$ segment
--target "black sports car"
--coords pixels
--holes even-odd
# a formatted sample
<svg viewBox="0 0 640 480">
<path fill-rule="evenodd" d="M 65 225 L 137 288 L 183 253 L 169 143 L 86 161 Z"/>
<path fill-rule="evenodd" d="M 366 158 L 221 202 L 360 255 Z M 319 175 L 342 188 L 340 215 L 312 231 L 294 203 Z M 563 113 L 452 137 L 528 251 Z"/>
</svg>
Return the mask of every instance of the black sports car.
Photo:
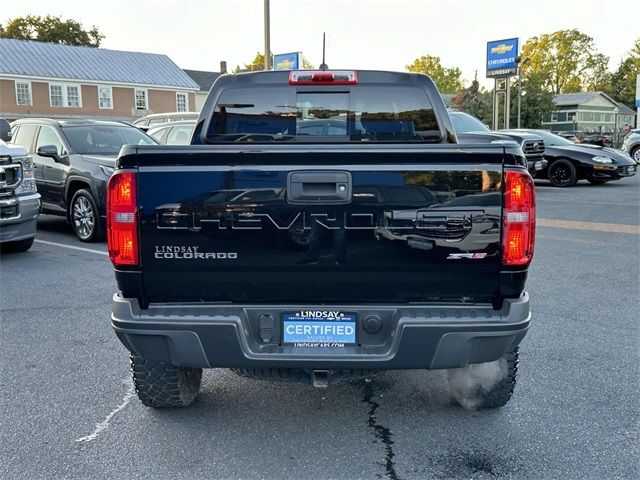
<svg viewBox="0 0 640 480">
<path fill-rule="evenodd" d="M 581 179 L 585 179 L 594 184 L 599 185 L 610 181 L 632 176 L 636 174 L 638 167 L 629 155 L 623 151 L 612 148 L 586 144 L 576 144 L 564 138 L 544 130 L 530 129 L 521 129 L 512 131 L 536 134 L 544 140 L 545 148 L 545 157 L 548 161 L 548 165 L 536 173 L 536 178 L 547 178 L 554 186 L 563 187 L 572 187 Z"/>
</svg>

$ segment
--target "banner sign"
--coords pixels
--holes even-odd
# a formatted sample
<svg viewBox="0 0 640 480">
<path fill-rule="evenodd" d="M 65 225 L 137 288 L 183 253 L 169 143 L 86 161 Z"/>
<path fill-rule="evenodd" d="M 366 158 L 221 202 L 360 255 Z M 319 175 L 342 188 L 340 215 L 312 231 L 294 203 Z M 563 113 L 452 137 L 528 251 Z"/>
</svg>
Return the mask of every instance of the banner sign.
<svg viewBox="0 0 640 480">
<path fill-rule="evenodd" d="M 487 50 L 486 75 L 488 78 L 515 75 L 517 72 L 517 58 L 519 54 L 519 39 L 516 38 L 493 41 L 487 42 Z"/>
</svg>

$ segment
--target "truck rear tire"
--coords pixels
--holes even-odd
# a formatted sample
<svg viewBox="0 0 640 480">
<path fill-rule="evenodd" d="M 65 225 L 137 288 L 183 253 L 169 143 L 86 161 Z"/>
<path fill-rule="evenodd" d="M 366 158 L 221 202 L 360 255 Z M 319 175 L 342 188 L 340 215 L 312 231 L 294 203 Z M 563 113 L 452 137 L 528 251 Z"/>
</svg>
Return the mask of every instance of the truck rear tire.
<svg viewBox="0 0 640 480">
<path fill-rule="evenodd" d="M 202 373 L 202 368 L 178 367 L 168 363 L 149 360 L 132 354 L 130 357 L 133 380 L 138 397 L 145 406 L 155 408 L 171 408 L 188 406 L 197 398 L 200 389 Z"/>
<path fill-rule="evenodd" d="M 482 409 L 497 408 L 506 405 L 511 398 L 515 387 L 516 381 L 518 361 L 518 346 L 511 351 L 507 352 L 497 361 L 470 365 L 463 368 L 448 370 L 448 382 L 450 391 L 457 402 L 463 407 L 473 409 Z"/>
</svg>

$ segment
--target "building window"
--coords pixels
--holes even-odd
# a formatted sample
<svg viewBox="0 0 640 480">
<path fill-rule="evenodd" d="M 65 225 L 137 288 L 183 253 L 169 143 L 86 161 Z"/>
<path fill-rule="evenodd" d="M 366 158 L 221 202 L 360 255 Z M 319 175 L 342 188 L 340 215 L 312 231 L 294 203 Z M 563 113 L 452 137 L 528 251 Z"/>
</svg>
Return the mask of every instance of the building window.
<svg viewBox="0 0 640 480">
<path fill-rule="evenodd" d="M 98 86 L 98 91 L 99 109 L 113 109 L 113 101 L 112 86 Z"/>
<path fill-rule="evenodd" d="M 31 82 L 15 82 L 16 96 L 16 104 L 23 106 L 32 106 Z"/>
<path fill-rule="evenodd" d="M 81 90 L 79 85 L 49 84 L 50 105 L 53 107 L 59 107 L 82 108 Z"/>
<path fill-rule="evenodd" d="M 184 92 L 177 92 L 176 95 L 176 111 L 179 112 L 187 112 L 188 110 L 188 94 Z"/>
<path fill-rule="evenodd" d="M 50 105 L 53 107 L 64 107 L 63 88 L 61 85 L 55 85 L 49 84 L 50 100 Z"/>
<path fill-rule="evenodd" d="M 555 122 L 554 123 L 558 121 L 558 116 L 556 112 L 552 112 L 551 115 L 551 122 Z"/>
<path fill-rule="evenodd" d="M 67 107 L 77 108 L 80 107 L 79 88 L 78 86 L 67 86 Z"/>
<path fill-rule="evenodd" d="M 137 110 L 148 110 L 148 97 L 146 89 L 141 89 L 135 88 L 135 106 Z"/>
</svg>

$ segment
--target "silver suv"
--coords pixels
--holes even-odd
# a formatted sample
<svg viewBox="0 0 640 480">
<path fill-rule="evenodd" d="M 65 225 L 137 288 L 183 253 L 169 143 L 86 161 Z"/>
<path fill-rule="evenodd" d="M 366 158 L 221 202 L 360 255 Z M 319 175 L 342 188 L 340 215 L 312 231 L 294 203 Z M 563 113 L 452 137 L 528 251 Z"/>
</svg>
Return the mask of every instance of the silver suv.
<svg viewBox="0 0 640 480">
<path fill-rule="evenodd" d="M 640 164 L 640 129 L 635 129 L 630 132 L 625 138 L 622 146 L 622 150 L 626 151 L 635 161 L 636 163 Z"/>
<path fill-rule="evenodd" d="M 34 176 L 32 159 L 23 147 L 7 144 L 0 140 L 0 243 L 3 252 L 7 251 L 20 252 L 26 251 L 32 246 L 36 233 L 36 223 L 41 207 L 40 196 L 37 192 Z"/>
</svg>

